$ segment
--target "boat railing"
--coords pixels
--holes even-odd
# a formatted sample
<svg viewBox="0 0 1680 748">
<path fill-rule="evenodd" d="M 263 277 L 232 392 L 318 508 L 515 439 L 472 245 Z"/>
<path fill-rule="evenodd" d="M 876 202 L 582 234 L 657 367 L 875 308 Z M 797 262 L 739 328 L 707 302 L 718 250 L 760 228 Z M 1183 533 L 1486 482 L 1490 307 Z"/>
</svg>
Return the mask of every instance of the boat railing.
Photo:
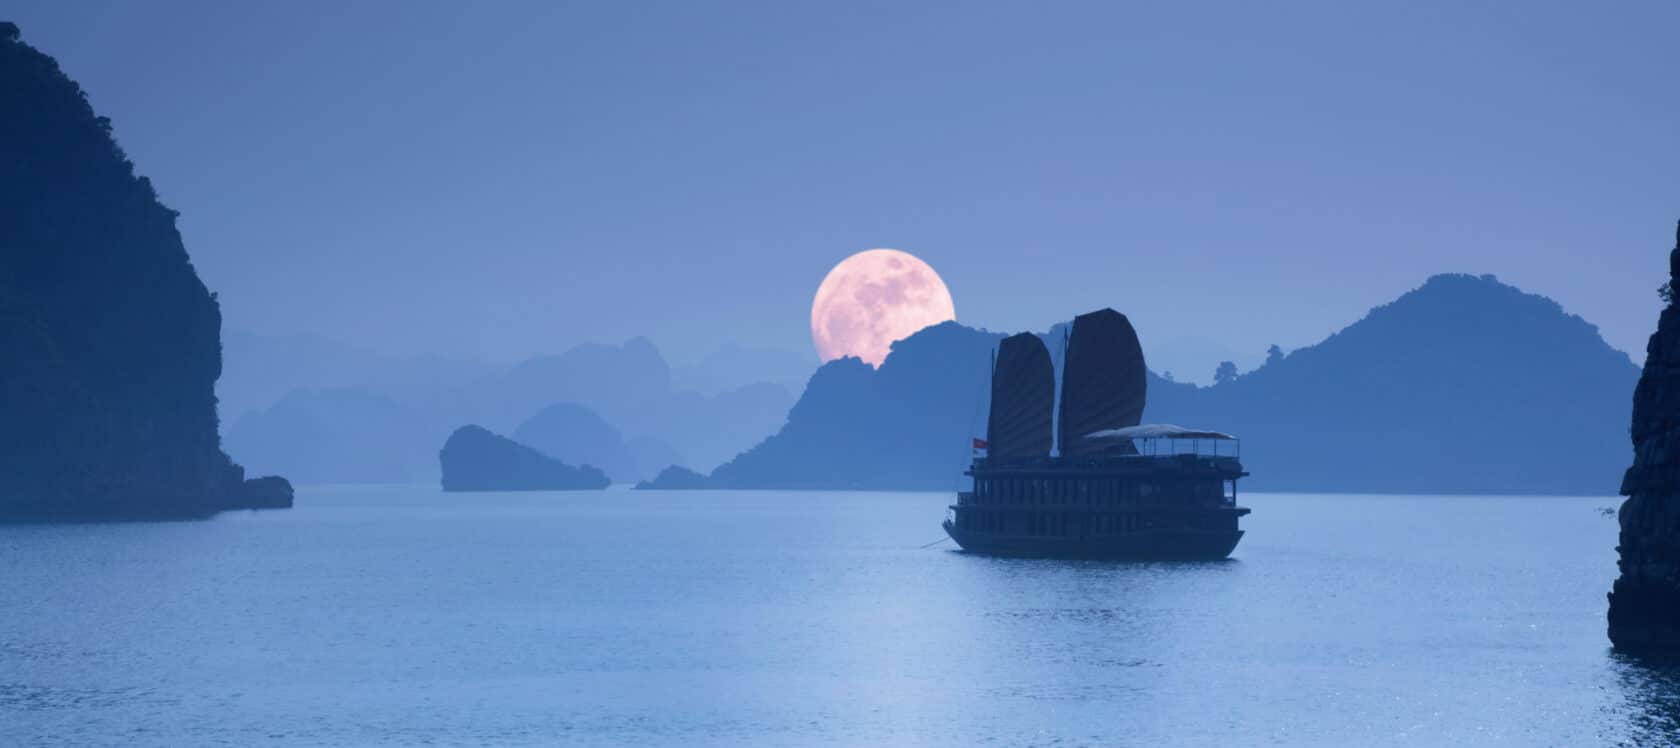
<svg viewBox="0 0 1680 748">
<path fill-rule="evenodd" d="M 1117 442 L 1112 448 L 1098 454 L 1073 458 L 1047 456 L 1032 458 L 999 459 L 986 456 L 976 458 L 974 465 L 991 467 L 1004 466 L 1027 468 L 1087 467 L 1117 460 L 1138 459 L 1182 462 L 1186 465 L 1210 466 L 1221 469 L 1240 465 L 1241 441 L 1233 438 L 1217 439 L 1164 436 L 1160 437 L 1133 437 L 1129 449 Z"/>
<path fill-rule="evenodd" d="M 1156 436 L 1154 437 L 1135 437 L 1131 440 L 1139 456 L 1162 456 L 1187 455 L 1218 458 L 1225 457 L 1240 460 L 1241 439 L 1190 438 L 1178 436 Z"/>
<path fill-rule="evenodd" d="M 1127 464 L 1149 463 L 1160 469 L 1184 473 L 1197 473 L 1207 471 L 1222 473 L 1241 472 L 1241 464 L 1235 455 L 1221 455 L 1216 457 L 1206 453 L 1196 454 L 1186 452 L 1181 454 L 1114 454 L 1076 458 L 1047 458 L 1032 460 L 995 461 L 983 458 L 974 462 L 973 469 L 1042 471 L 1047 474 L 1082 473 L 1115 469 Z"/>
<path fill-rule="evenodd" d="M 989 507 L 1078 507 L 1102 509 L 1150 507 L 1162 507 L 1183 504 L 1203 505 L 1236 506 L 1236 488 L 1234 480 L 1224 480 L 1216 498 L 1210 495 L 1192 496 L 1170 491 L 1148 495 L 1126 496 L 1107 495 L 1074 497 L 1070 495 L 1042 494 L 1021 494 L 1004 497 L 995 497 L 981 502 L 976 491 L 958 491 L 956 507 L 984 506 Z"/>
</svg>

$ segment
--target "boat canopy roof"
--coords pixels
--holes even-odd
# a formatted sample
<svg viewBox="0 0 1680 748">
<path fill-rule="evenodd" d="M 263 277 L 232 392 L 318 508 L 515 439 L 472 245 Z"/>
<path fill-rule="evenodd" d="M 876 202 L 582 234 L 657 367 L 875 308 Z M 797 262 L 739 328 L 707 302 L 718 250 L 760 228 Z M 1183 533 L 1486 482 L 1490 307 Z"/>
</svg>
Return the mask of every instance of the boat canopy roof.
<svg viewBox="0 0 1680 748">
<path fill-rule="evenodd" d="M 1122 428 L 1102 430 L 1087 434 L 1086 439 L 1146 439 L 1155 438 L 1178 439 L 1209 439 L 1232 440 L 1236 437 L 1221 432 L 1191 429 L 1171 424 L 1143 424 Z"/>
</svg>

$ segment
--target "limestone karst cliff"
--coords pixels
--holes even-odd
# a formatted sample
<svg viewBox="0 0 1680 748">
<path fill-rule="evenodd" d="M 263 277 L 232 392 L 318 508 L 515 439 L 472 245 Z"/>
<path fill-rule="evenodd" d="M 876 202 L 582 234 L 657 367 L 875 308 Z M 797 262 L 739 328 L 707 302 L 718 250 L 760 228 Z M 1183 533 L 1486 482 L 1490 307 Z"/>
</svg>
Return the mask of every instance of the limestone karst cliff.
<svg viewBox="0 0 1680 748">
<path fill-rule="evenodd" d="M 80 87 L 63 73 L 52 58 L 22 42 L 16 25 L 0 22 L 0 266 L 0 519 L 154 518 L 204 515 L 225 508 L 290 505 L 291 489 L 283 480 L 244 481 L 243 471 L 220 450 L 213 386 L 221 371 L 220 306 L 194 271 L 176 227 L 176 213 L 162 204 L 148 179 L 139 175 L 113 139 L 110 120 L 96 115 Z"/>
<path fill-rule="evenodd" d="M 455 430 L 439 453 L 442 476 L 442 487 L 446 491 L 588 490 L 606 488 L 610 481 L 602 471 L 589 465 L 574 466 L 544 454 L 528 446 L 494 433 L 477 425 L 468 425 Z"/>
<path fill-rule="evenodd" d="M 1625 474 L 1620 492 L 1628 497 L 1619 511 L 1619 575 L 1609 595 L 1608 634 L 1616 648 L 1629 651 L 1680 651 L 1680 310 L 1671 301 L 1660 314 L 1657 330 L 1649 338 L 1646 363 L 1634 394 L 1630 434 L 1634 445 L 1634 462 Z M 1676 225 L 1676 247 L 1670 252 L 1668 289 L 1680 284 L 1680 225 Z"/>
</svg>

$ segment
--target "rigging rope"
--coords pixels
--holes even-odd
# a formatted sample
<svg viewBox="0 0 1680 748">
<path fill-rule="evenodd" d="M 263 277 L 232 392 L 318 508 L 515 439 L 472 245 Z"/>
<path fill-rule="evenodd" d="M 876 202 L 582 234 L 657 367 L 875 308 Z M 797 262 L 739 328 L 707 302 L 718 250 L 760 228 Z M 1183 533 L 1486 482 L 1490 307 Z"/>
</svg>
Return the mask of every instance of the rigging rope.
<svg viewBox="0 0 1680 748">
<path fill-rule="evenodd" d="M 980 416 L 986 411 L 989 404 L 989 399 L 992 372 L 989 366 L 986 377 L 980 380 L 979 389 L 972 401 L 974 405 L 968 425 L 968 433 L 963 438 L 964 442 L 973 439 Z M 952 492 L 960 492 L 963 480 L 962 471 L 973 461 L 974 452 L 971 441 L 963 453 L 962 461 L 958 464 L 952 480 Z"/>
</svg>

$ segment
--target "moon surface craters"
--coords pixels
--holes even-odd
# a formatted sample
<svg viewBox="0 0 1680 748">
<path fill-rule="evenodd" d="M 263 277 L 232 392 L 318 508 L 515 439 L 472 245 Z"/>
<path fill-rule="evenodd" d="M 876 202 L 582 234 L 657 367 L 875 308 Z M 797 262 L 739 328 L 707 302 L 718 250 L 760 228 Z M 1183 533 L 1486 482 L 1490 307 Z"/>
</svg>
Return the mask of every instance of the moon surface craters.
<svg viewBox="0 0 1680 748">
<path fill-rule="evenodd" d="M 811 320 L 813 342 L 823 362 L 852 355 L 878 368 L 890 351 L 891 344 L 926 327 L 955 318 L 953 300 L 946 285 L 932 267 L 913 255 L 896 249 L 872 249 L 849 256 L 831 270 L 820 285 L 813 302 Z"/>
</svg>

